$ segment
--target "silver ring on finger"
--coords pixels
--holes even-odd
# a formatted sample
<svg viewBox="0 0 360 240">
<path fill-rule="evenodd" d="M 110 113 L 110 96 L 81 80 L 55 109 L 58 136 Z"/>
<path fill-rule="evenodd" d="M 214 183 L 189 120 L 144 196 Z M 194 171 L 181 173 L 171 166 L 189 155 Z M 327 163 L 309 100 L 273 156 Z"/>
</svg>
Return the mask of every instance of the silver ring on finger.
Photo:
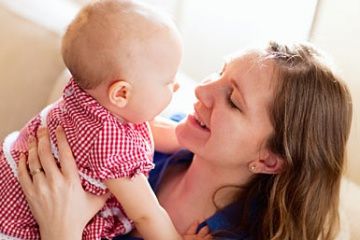
<svg viewBox="0 0 360 240">
<path fill-rule="evenodd" d="M 34 170 L 31 170 L 30 173 L 32 177 L 33 175 L 33 178 L 36 174 L 41 173 L 45 172 L 44 171 L 42 167 L 40 167 Z"/>
</svg>

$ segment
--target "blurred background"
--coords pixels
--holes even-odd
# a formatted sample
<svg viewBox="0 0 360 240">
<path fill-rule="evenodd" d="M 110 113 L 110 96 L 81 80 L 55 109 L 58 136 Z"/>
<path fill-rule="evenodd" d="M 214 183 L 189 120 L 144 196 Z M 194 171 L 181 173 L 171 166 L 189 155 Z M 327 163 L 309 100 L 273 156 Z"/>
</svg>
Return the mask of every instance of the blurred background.
<svg viewBox="0 0 360 240">
<path fill-rule="evenodd" d="M 165 115 L 175 111 L 191 111 L 192 103 L 194 97 L 191 88 L 208 74 L 221 68 L 224 56 L 236 50 L 258 42 L 270 39 L 282 40 L 311 41 L 330 54 L 350 87 L 354 102 L 354 117 L 350 142 L 347 175 L 360 185 L 360 79 L 360 68 L 356 65 L 360 63 L 360 0 L 354 0 L 241 0 L 143 0 L 170 13 L 181 31 L 184 42 L 185 52 L 179 75 L 183 86 L 171 107 L 165 111 Z M 87 0 L 0 0 L 0 137 L 3 138 L 8 133 L 23 126 L 33 115 L 41 110 L 46 104 L 59 96 L 61 87 L 69 78 L 62 62 L 59 49 L 61 36 L 67 26 L 82 5 L 87 3 Z"/>
</svg>

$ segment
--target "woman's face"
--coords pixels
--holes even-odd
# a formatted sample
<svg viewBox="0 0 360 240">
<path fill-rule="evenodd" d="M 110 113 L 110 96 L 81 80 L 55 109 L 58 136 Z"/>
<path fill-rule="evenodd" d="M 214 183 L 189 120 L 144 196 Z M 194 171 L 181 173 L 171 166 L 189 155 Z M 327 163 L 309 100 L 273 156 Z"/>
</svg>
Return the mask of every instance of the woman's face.
<svg viewBox="0 0 360 240">
<path fill-rule="evenodd" d="M 227 62 L 222 70 L 219 74 L 214 74 L 196 88 L 195 92 L 198 100 L 194 105 L 194 113 L 190 115 L 177 127 L 176 132 L 180 143 L 198 156 L 212 162 L 218 166 L 229 167 L 233 167 L 246 164 L 261 157 L 261 150 L 265 148 L 266 141 L 273 132 L 273 128 L 270 119 L 268 110 L 273 98 L 274 81 L 272 81 L 273 73 L 273 64 L 270 60 L 262 61 L 260 64 L 258 55 L 253 52 L 233 58 Z"/>
</svg>

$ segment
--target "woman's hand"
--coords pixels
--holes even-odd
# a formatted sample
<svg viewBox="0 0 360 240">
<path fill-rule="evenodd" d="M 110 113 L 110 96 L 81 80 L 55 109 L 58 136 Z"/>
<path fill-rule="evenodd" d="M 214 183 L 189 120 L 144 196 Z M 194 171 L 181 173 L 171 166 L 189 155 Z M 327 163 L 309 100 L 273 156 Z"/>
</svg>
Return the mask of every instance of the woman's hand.
<svg viewBox="0 0 360 240">
<path fill-rule="evenodd" d="M 83 229 L 91 218 L 99 211 L 104 204 L 108 196 L 95 196 L 85 192 L 81 185 L 75 161 L 62 128 L 58 127 L 56 131 L 56 135 L 58 143 L 60 163 L 61 169 L 59 169 L 51 152 L 49 136 L 47 129 L 39 129 L 37 133 L 38 143 L 34 137 L 29 140 L 29 155 L 28 159 L 31 176 L 29 173 L 26 164 L 25 156 L 21 156 L 18 168 L 19 180 L 33 215 L 39 225 L 42 239 L 81 239 Z"/>
</svg>

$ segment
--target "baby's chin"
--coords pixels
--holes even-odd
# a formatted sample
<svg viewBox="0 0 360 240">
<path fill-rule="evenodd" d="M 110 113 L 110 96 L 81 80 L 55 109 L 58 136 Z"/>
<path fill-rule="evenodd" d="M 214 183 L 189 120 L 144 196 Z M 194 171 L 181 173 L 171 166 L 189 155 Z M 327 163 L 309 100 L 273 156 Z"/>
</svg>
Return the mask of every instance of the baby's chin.
<svg viewBox="0 0 360 240">
<path fill-rule="evenodd" d="M 132 118 L 130 117 L 126 119 L 124 118 L 122 118 L 124 122 L 128 122 L 136 124 L 138 124 L 154 120 L 155 118 L 155 116 L 151 116 L 153 117 L 136 117 Z"/>
</svg>

